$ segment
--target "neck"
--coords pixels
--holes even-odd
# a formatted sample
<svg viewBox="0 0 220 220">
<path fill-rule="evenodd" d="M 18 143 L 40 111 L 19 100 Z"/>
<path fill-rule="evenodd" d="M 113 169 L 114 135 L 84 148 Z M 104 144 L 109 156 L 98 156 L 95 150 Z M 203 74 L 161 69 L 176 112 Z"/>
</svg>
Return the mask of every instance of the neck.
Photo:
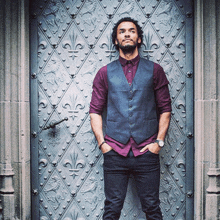
<svg viewBox="0 0 220 220">
<path fill-rule="evenodd" d="M 137 46 L 134 51 L 130 53 L 124 53 L 119 47 L 119 55 L 123 58 L 127 60 L 130 60 L 134 58 L 138 55 L 138 51 Z"/>
</svg>

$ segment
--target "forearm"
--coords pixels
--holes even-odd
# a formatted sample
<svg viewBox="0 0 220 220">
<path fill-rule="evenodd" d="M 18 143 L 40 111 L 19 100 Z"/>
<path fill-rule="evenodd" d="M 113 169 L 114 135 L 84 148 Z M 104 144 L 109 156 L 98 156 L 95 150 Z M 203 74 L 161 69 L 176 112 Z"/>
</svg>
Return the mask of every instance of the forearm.
<svg viewBox="0 0 220 220">
<path fill-rule="evenodd" d="M 91 125 L 92 129 L 97 140 L 99 146 L 104 140 L 103 129 L 102 124 L 103 120 L 102 122 L 102 116 L 98 114 L 92 113 L 90 113 Z"/>
<path fill-rule="evenodd" d="M 158 140 L 162 140 L 164 141 L 167 131 L 169 127 L 170 122 L 171 114 L 170 112 L 165 112 L 161 114 L 159 120 L 159 128 L 157 138 Z"/>
</svg>

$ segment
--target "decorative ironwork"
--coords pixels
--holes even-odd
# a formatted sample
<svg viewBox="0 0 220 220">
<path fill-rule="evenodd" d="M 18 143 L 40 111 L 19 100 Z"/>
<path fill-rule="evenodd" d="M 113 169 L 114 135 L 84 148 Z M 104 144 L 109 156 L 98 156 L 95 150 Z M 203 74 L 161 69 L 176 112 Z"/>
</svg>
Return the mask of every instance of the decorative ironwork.
<svg viewBox="0 0 220 220">
<path fill-rule="evenodd" d="M 164 184 L 162 185 L 164 189 L 160 190 L 160 197 L 161 203 L 164 203 L 165 205 L 165 210 L 167 213 L 176 202 L 177 202 L 179 194 L 177 188 L 175 186 L 172 182 L 172 180 L 168 177 L 164 179 L 163 180 Z"/>
<path fill-rule="evenodd" d="M 73 213 L 72 211 L 70 215 L 71 217 L 72 218 L 68 217 L 65 217 L 64 220 L 86 220 L 83 218 L 78 216 L 80 215 L 78 211 L 77 213 L 74 209 Z"/>
<path fill-rule="evenodd" d="M 47 185 L 44 189 L 44 191 L 47 196 L 48 202 L 50 202 L 55 210 L 56 210 L 60 207 L 62 200 L 65 200 L 65 196 L 67 193 L 67 191 L 62 187 L 61 180 L 58 176 L 53 176 Z"/>
<path fill-rule="evenodd" d="M 109 34 L 105 37 L 107 38 L 107 42 L 102 43 L 100 46 L 100 48 L 104 49 L 105 46 L 107 49 L 108 50 L 105 50 L 106 55 L 107 53 L 106 57 L 108 57 L 111 62 L 113 57 L 114 59 L 115 55 L 113 55 L 117 52 L 116 51 L 114 47 L 114 44 L 112 43 L 110 34 Z"/>
<path fill-rule="evenodd" d="M 56 93 L 60 85 L 60 82 L 64 82 L 64 74 L 60 69 L 60 65 L 61 65 L 58 59 L 54 58 L 52 59 L 51 59 L 48 65 L 47 70 L 43 72 L 44 77 L 45 76 L 47 83 L 48 84 L 52 86 L 52 89 L 53 93 Z"/>
<path fill-rule="evenodd" d="M 82 190 L 81 192 L 83 195 L 86 194 L 90 193 L 90 196 L 86 196 L 85 198 L 85 202 L 89 203 L 91 208 L 91 211 L 94 211 L 96 208 L 98 204 L 98 193 L 97 195 L 98 182 L 95 177 L 91 177 L 90 179 L 89 177 L 89 181 L 86 186 L 86 189 Z"/>
<path fill-rule="evenodd" d="M 44 12 L 43 15 L 46 19 L 46 22 L 48 26 L 49 26 L 52 31 L 53 34 L 56 34 L 58 31 L 60 27 L 60 26 L 64 21 L 66 17 L 66 15 L 61 7 L 60 2 L 56 0 L 52 0 Z"/>
<path fill-rule="evenodd" d="M 44 52 L 48 46 L 47 42 L 44 40 L 43 40 L 41 35 L 42 35 L 39 31 L 38 34 L 39 41 L 38 50 L 38 58 L 41 58 L 43 54 L 43 50 Z"/>
<path fill-rule="evenodd" d="M 70 154 L 70 161 L 69 159 L 65 159 L 63 165 L 65 167 L 69 166 L 67 165 L 69 164 L 71 168 L 72 169 L 69 169 L 70 174 L 69 175 L 73 177 L 74 180 L 77 175 L 78 177 L 78 172 L 80 171 L 79 168 L 81 168 L 81 169 L 85 167 L 85 161 L 82 159 L 78 159 L 79 155 L 75 151 Z"/>
<path fill-rule="evenodd" d="M 74 60 L 76 56 L 77 57 L 79 56 L 77 55 L 79 51 L 78 52 L 77 48 L 82 49 L 84 48 L 84 46 L 82 42 L 78 41 L 78 37 L 74 30 L 73 29 L 72 34 L 69 34 L 69 39 L 71 40 L 67 41 L 64 41 L 63 43 L 63 47 L 64 49 L 68 49 L 69 46 L 68 54 L 69 52 L 69 57 L 72 57 L 72 60 Z"/>
<path fill-rule="evenodd" d="M 152 56 L 149 54 L 151 53 L 155 52 L 153 51 L 159 48 L 159 44 L 158 46 L 157 42 L 154 41 L 153 34 L 148 31 L 145 35 L 144 34 L 143 41 L 144 48 L 143 52 L 148 54 L 143 56 L 146 57 L 148 59 L 150 59 Z"/>
<path fill-rule="evenodd" d="M 79 112 L 79 110 L 83 110 L 85 107 L 85 106 L 82 102 L 82 101 L 78 95 L 76 94 L 70 94 L 66 97 L 65 101 L 62 106 L 65 109 L 67 109 L 67 106 L 69 106 L 68 114 L 69 113 L 71 118 L 74 120 L 77 116 Z"/>
<path fill-rule="evenodd" d="M 118 14 L 120 17 L 124 16 L 129 15 L 133 12 L 135 4 L 136 3 L 132 0 L 125 0 L 127 4 L 126 5 L 126 6 L 122 8 Z"/>
<path fill-rule="evenodd" d="M 36 100 L 32 100 L 34 108 L 38 107 L 38 114 L 32 114 L 37 124 L 36 128 L 32 129 L 32 146 L 39 149 L 38 154 L 31 158 L 35 162 L 38 175 L 33 175 L 33 182 L 39 182 L 40 190 L 34 193 L 35 201 L 39 198 L 39 213 L 34 213 L 37 219 L 83 220 L 100 219 L 103 212 L 104 201 L 103 182 L 103 157 L 97 146 L 97 142 L 91 128 L 89 118 L 89 104 L 91 99 L 92 83 L 99 68 L 118 58 L 118 53 L 111 40 L 111 31 L 118 19 L 128 16 L 135 18 L 142 27 L 144 32 L 143 45 L 139 50 L 141 55 L 150 60 L 160 63 L 164 70 L 169 81 L 169 86 L 172 102 L 172 115 L 170 127 L 165 141 L 167 147 L 160 152 L 161 164 L 161 186 L 160 190 L 161 206 L 165 220 L 186 219 L 186 200 L 192 196 L 191 192 L 185 191 L 187 169 L 186 158 L 186 142 L 194 137 L 191 131 L 187 131 L 187 105 L 186 100 L 190 99 L 186 90 L 186 84 L 193 76 L 193 67 L 189 66 L 186 56 L 190 53 L 186 49 L 187 25 L 192 13 L 188 13 L 180 7 L 180 3 L 172 0 L 150 1 L 140 0 L 136 1 L 130 0 L 49 0 L 41 1 L 43 5 L 34 11 L 37 25 L 38 42 L 34 42 L 37 49 L 36 54 L 37 59 L 31 61 L 36 68 L 31 71 L 32 83 L 36 89 Z M 145 218 L 132 181 L 130 181 L 121 219 L 131 220 Z M 55 124 L 67 116 L 69 120 L 50 129 L 44 130 L 47 125 L 54 122 Z M 187 11 L 192 11 L 187 5 Z M 35 5 L 40 4 L 35 0 Z M 38 189 L 35 185 L 32 189 Z"/>
</svg>

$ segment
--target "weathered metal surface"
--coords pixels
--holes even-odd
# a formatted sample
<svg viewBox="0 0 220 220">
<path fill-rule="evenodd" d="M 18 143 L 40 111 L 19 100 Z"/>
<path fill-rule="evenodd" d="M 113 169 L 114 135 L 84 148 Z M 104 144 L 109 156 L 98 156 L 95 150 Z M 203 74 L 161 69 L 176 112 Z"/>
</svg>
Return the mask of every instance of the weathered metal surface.
<svg viewBox="0 0 220 220">
<path fill-rule="evenodd" d="M 93 79 L 99 68 L 118 58 L 118 53 L 111 42 L 111 33 L 114 23 L 122 17 L 129 16 L 138 20 L 144 31 L 143 45 L 140 50 L 141 56 L 159 63 L 164 69 L 170 84 L 170 89 L 173 109 L 171 123 L 166 140 L 166 146 L 161 153 L 161 185 L 160 189 L 161 207 L 165 219 L 191 219 L 193 211 L 193 107 L 193 54 L 192 39 L 193 35 L 192 26 L 192 1 L 174 0 L 135 0 L 40 0 L 31 2 L 31 45 L 32 51 L 31 60 L 32 126 L 32 165 L 33 219 L 60 219 L 67 220 L 72 219 L 82 220 L 101 219 L 104 205 L 103 180 L 103 159 L 90 126 L 89 115 L 89 105 L 91 97 Z M 133 178 L 131 178 L 122 214 L 121 219 L 145 219 L 136 192 Z"/>
</svg>

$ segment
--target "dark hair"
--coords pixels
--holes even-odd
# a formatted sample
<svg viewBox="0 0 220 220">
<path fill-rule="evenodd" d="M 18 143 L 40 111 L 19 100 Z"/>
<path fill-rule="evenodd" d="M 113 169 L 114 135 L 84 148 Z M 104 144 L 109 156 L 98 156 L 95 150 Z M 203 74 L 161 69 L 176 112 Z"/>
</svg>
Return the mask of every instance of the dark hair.
<svg viewBox="0 0 220 220">
<path fill-rule="evenodd" d="M 138 21 L 135 20 L 129 17 L 125 17 L 121 19 L 115 24 L 114 28 L 113 26 L 112 38 L 112 42 L 115 46 L 117 50 L 119 50 L 119 46 L 115 44 L 115 41 L 117 37 L 117 29 L 119 25 L 123 22 L 130 22 L 134 23 L 137 29 L 138 35 L 138 36 L 141 40 L 141 43 L 138 43 L 138 48 L 140 48 L 143 40 L 143 32 L 141 26 L 139 26 Z"/>
</svg>

